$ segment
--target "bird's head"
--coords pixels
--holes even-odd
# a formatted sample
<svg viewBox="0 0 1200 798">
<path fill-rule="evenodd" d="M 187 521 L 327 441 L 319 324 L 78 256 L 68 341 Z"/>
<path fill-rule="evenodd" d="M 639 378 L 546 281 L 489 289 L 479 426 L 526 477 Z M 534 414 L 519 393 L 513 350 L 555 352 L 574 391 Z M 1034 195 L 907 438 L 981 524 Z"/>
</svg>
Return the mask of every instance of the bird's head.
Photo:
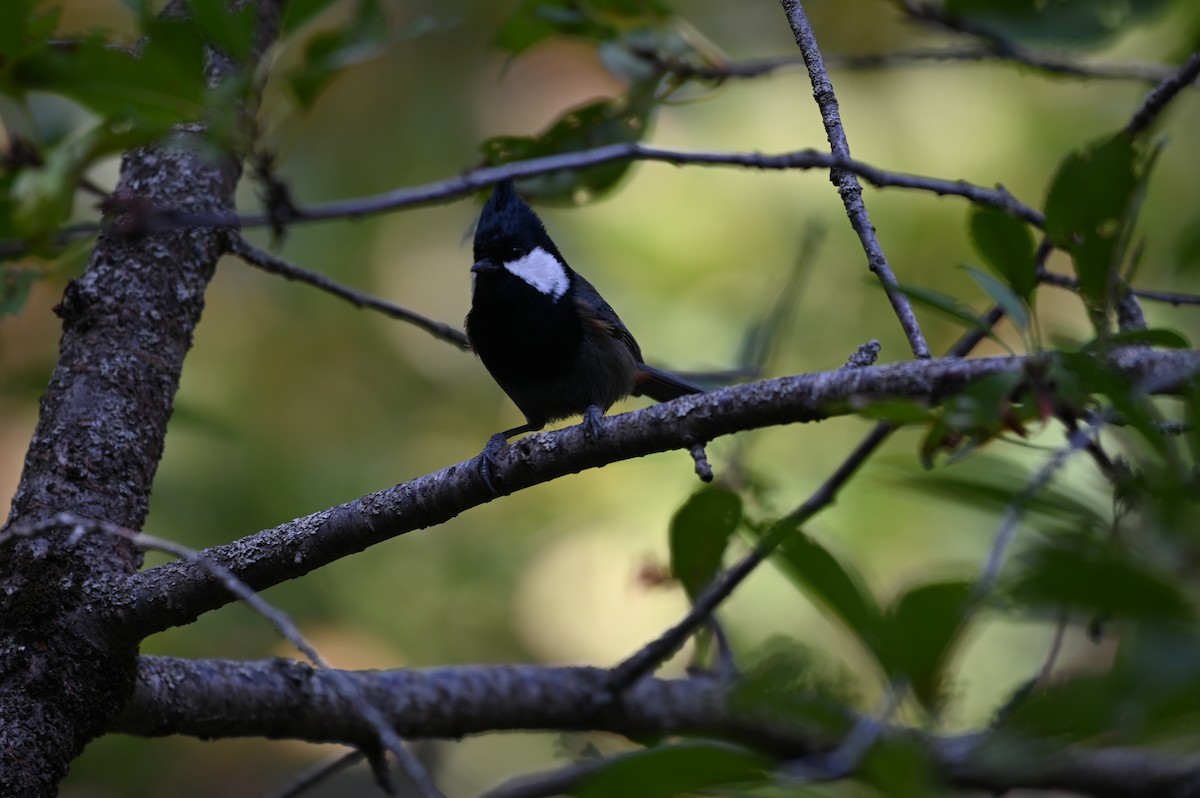
<svg viewBox="0 0 1200 798">
<path fill-rule="evenodd" d="M 570 288 L 570 270 L 536 214 L 517 194 L 511 180 L 498 183 L 484 206 L 475 232 L 473 273 L 504 278 L 516 277 L 556 302 Z"/>
</svg>

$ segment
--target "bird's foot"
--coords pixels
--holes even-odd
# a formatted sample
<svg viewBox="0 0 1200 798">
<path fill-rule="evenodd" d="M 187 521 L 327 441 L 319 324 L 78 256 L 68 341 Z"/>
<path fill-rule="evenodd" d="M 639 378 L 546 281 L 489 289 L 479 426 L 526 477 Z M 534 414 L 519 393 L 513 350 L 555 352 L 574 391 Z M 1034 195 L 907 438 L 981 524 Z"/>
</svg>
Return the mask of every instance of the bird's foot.
<svg viewBox="0 0 1200 798">
<path fill-rule="evenodd" d="M 604 432 L 603 414 L 604 412 L 598 405 L 590 405 L 585 412 L 582 424 L 585 438 L 589 440 L 596 440 L 603 436 Z"/>
<path fill-rule="evenodd" d="M 491 480 L 498 466 L 497 457 L 498 453 L 507 444 L 507 436 L 503 433 L 497 433 L 490 437 L 478 458 L 478 466 L 480 475 L 488 489 L 494 493 L 498 492 Z"/>
</svg>

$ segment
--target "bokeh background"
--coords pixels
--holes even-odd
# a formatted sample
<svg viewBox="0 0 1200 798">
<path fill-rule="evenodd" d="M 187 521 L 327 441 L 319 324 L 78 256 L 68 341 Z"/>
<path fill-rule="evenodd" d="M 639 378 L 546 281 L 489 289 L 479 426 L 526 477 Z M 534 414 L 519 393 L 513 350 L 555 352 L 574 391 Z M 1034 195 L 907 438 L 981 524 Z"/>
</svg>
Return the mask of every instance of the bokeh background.
<svg viewBox="0 0 1200 798">
<path fill-rule="evenodd" d="M 229 260 L 220 264 L 185 372 L 146 530 L 197 548 L 221 543 L 473 457 L 490 434 L 521 419 L 475 358 L 412 328 Z M 266 592 L 340 668 L 517 662 L 611 664 L 633 651 L 678 617 L 687 604 L 680 588 L 646 578 L 666 563 L 669 518 L 697 486 L 688 455 L 676 451 L 576 475 L 482 506 L 437 528 L 411 533 Z M 579 208 L 538 208 L 564 254 L 617 308 L 653 363 L 685 372 L 736 366 L 747 331 L 765 316 L 807 240 L 820 239 L 791 322 L 781 331 L 773 374 L 833 369 L 868 338 L 883 342 L 882 362 L 906 359 L 908 348 L 825 174 L 641 164 L 608 197 Z M 479 144 L 492 135 L 536 133 L 573 106 L 624 90 L 585 43 L 552 38 L 511 62 L 490 41 L 516 2 L 394 1 L 384 4 L 396 29 L 420 20 L 425 31 L 342 75 L 304 115 L 270 86 L 261 117 L 280 170 L 300 204 L 354 197 L 445 178 L 480 162 Z M 1071 149 L 1124 125 L 1148 87 L 1134 82 L 1054 78 L 1009 64 L 928 64 L 832 74 L 853 154 L 882 168 L 1005 186 L 1026 203 L 1039 206 L 1057 164 Z M 973 574 L 997 524 L 991 513 L 933 500 L 913 487 L 919 432 L 901 432 L 809 531 L 861 571 L 881 598 L 929 574 Z M 295 226 L 276 247 L 283 258 L 436 318 L 459 324 L 469 305 L 470 234 L 479 203 L 465 200 L 362 220 Z M 340 749 L 289 742 L 109 738 L 92 743 L 63 789 L 68 797 L 257 795 Z M 677 148 L 773 152 L 825 146 L 824 132 L 802 68 L 735 82 L 659 112 L 650 141 Z M 987 299 L 959 266 L 979 262 L 966 233 L 967 203 L 928 194 L 867 188 L 866 203 L 892 266 L 902 281 L 947 292 L 982 310 Z M 1200 163 L 1194 143 L 1200 108 L 1194 91 L 1175 104 L 1141 221 L 1148 244 L 1140 285 L 1193 291 Z M 21 315 L 0 320 L 0 497 L 11 497 L 55 352 L 60 326 L 51 312 L 71 271 L 39 284 Z M 870 704 L 880 688 L 855 643 L 768 566 L 733 596 L 723 614 L 737 651 L 749 658 L 779 634 L 800 640 Z M 850 417 L 741 435 L 746 467 L 761 483 L 757 514 L 784 513 L 811 493 L 870 427 L 867 420 Z M 1042 622 L 995 619 L 958 650 L 947 729 L 979 725 L 1042 658 L 1052 631 Z M 519 772 L 550 767 L 589 744 L 619 748 L 615 739 L 529 734 L 492 736 L 425 747 L 447 794 L 466 797 Z M 806 4 L 825 54 L 872 53 L 960 41 L 910 24 L 885 0 L 819 0 Z M 796 47 L 778 3 L 677 2 L 677 11 L 733 59 L 793 54 Z M 238 658 L 294 655 L 261 618 L 236 604 L 146 641 L 145 653 Z M 1200 14 L 1183 0 L 1157 18 L 1079 56 L 1104 61 L 1174 63 L 1198 36 Z M 1088 326 L 1076 296 L 1043 288 L 1036 305 L 1047 339 L 1083 339 Z M 102 27 L 131 31 L 134 19 L 118 0 L 62 1 L 64 33 Z M 1196 312 L 1147 304 L 1150 321 L 1198 339 Z M 1105 647 L 1068 637 L 1062 668 L 1103 664 Z M 1104 503 L 1105 491 L 1084 466 L 1068 469 L 1059 483 Z M 47 97 L 34 103 L 45 124 L 71 124 L 79 111 Z M 958 334 L 952 323 L 921 313 L 933 349 L 944 350 Z M 340 776 L 324 795 L 372 794 L 366 775 Z M 1045 453 L 1011 444 L 996 454 L 1019 463 L 1038 463 Z M 718 475 L 735 445 L 726 439 L 708 450 Z M 116 183 L 116 160 L 91 173 L 101 186 Z M 316 23 L 329 24 L 354 9 L 343 2 Z M 300 57 L 295 43 L 278 51 L 279 64 Z M 244 209 L 258 206 L 253 185 L 240 195 Z M 1019 351 L 1020 338 L 1004 327 L 1000 336 Z M 1054 445 L 1052 430 L 1031 443 Z"/>
</svg>

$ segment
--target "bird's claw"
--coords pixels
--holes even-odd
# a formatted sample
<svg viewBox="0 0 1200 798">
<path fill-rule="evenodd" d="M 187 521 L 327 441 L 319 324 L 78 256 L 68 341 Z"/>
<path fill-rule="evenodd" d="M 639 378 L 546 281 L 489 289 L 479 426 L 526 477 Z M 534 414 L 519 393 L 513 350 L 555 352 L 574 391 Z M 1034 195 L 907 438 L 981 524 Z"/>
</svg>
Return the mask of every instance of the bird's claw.
<svg viewBox="0 0 1200 798">
<path fill-rule="evenodd" d="M 598 405 L 590 405 L 585 412 L 582 424 L 585 438 L 589 440 L 596 440 L 603 436 L 604 432 L 603 417 L 603 411 Z"/>
<path fill-rule="evenodd" d="M 490 437 L 478 458 L 479 463 L 478 467 L 480 475 L 488 489 L 494 493 L 498 492 L 491 480 L 498 465 L 497 456 L 499 452 L 507 443 L 507 437 L 502 433 L 497 433 Z"/>
</svg>

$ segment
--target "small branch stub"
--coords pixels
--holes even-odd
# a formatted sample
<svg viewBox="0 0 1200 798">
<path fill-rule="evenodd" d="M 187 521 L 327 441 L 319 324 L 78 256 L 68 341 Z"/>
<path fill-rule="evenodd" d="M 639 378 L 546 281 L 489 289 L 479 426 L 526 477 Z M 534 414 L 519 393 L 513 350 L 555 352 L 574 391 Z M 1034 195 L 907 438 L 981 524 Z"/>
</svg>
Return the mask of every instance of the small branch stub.
<svg viewBox="0 0 1200 798">
<path fill-rule="evenodd" d="M 705 442 L 686 442 L 688 451 L 694 462 L 696 474 L 702 482 L 709 483 L 713 481 L 714 477 L 713 469 L 707 458 L 705 447 Z"/>
</svg>

